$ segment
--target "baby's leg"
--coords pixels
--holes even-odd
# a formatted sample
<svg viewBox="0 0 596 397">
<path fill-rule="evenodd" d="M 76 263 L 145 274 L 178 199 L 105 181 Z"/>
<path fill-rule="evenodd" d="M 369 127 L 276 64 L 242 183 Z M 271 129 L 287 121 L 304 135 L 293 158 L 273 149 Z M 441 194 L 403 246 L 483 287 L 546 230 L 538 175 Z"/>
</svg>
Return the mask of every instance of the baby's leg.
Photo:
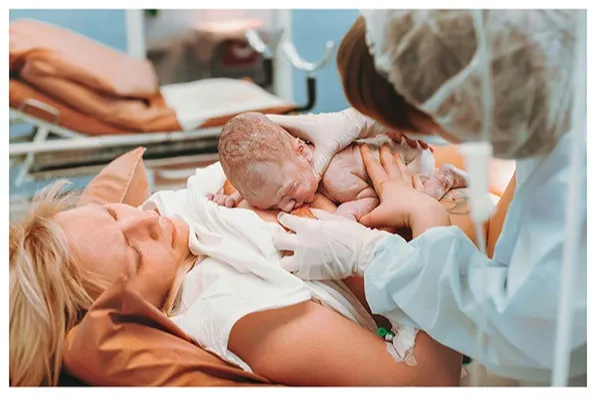
<svg viewBox="0 0 596 397">
<path fill-rule="evenodd" d="M 337 209 L 336 214 L 351 220 L 358 221 L 363 216 L 369 213 L 378 206 L 379 202 L 379 198 L 364 198 L 347 202 L 340 205 Z"/>
<path fill-rule="evenodd" d="M 379 200 L 373 188 L 367 187 L 356 196 L 353 200 L 345 202 L 339 205 L 335 213 L 340 216 L 345 217 L 352 220 L 357 221 L 363 216 L 369 213 L 379 205 Z"/>
<path fill-rule="evenodd" d="M 441 166 L 434 176 L 424 183 L 424 189 L 425 193 L 438 200 L 439 200 L 451 189 L 467 187 L 467 181 L 466 179 L 467 173 L 451 164 L 446 163 Z"/>
</svg>

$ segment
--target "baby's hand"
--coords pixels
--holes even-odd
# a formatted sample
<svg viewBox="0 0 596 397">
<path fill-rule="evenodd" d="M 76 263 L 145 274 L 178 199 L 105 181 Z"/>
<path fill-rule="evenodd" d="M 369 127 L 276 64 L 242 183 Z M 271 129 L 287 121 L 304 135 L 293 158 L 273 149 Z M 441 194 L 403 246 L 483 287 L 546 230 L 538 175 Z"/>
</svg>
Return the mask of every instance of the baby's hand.
<svg viewBox="0 0 596 397">
<path fill-rule="evenodd" d="M 234 208 L 239 204 L 242 199 L 241 195 L 237 191 L 229 195 L 223 193 L 223 188 L 216 193 L 209 193 L 205 196 L 209 200 L 215 202 L 219 205 L 224 206 L 230 208 Z"/>
</svg>

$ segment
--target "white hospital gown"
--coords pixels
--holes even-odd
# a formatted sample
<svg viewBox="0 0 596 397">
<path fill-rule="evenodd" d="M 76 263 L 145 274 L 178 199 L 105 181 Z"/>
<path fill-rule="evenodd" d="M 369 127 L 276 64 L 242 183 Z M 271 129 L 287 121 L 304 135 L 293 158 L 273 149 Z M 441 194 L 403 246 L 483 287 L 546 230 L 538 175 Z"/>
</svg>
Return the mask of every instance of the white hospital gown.
<svg viewBox="0 0 596 397">
<path fill-rule="evenodd" d="M 186 189 L 158 192 L 150 197 L 142 208 L 157 208 L 162 216 L 180 216 L 190 225 L 189 247 L 191 251 L 199 257 L 197 263 L 184 279 L 182 295 L 181 312 L 171 319 L 201 346 L 226 361 L 250 372 L 251 367 L 227 348 L 229 335 L 234 324 L 245 315 L 256 312 L 289 306 L 312 299 L 334 310 L 372 332 L 376 332 L 376 324 L 364 307 L 342 281 L 305 282 L 282 269 L 279 264 L 281 256 L 272 243 L 272 236 L 281 226 L 263 221 L 255 212 L 246 209 L 222 207 L 206 199 L 205 193 L 219 191 L 226 179 L 220 165 L 217 163 L 204 169 L 199 169 L 189 178 Z"/>
</svg>

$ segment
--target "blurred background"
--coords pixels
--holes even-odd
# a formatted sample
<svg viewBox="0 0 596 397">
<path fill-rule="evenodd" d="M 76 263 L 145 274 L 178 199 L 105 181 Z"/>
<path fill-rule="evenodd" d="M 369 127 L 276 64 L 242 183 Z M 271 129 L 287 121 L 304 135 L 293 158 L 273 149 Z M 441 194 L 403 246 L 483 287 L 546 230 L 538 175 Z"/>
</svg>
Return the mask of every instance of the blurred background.
<svg viewBox="0 0 596 397">
<path fill-rule="evenodd" d="M 269 92 L 281 98 L 300 104 L 307 103 L 307 71 L 295 67 L 287 57 L 276 56 L 271 71 L 267 67 L 264 56 L 248 44 L 245 35 L 246 30 L 254 28 L 264 32 L 273 29 L 283 32 L 283 40 L 291 42 L 300 58 L 314 63 L 326 56 L 326 43 L 333 41 L 335 46 L 327 64 L 316 71 L 316 102 L 309 112 L 332 112 L 347 107 L 336 70 L 335 57 L 338 43 L 357 17 L 357 10 L 88 10 L 13 10 L 8 11 L 10 21 L 26 18 L 47 22 L 76 32 L 135 57 L 148 59 L 155 68 L 160 85 L 188 82 L 219 77 L 248 78 Z M 19 170 L 11 165 L 10 174 L 10 197 L 28 196 L 47 182 L 37 180 L 28 180 L 15 183 Z M 70 177 L 76 187 L 84 187 L 94 175 Z M 10 128 L 11 140 L 28 129 L 25 125 L 12 124 Z"/>
<path fill-rule="evenodd" d="M 226 38 L 226 30 L 229 37 L 239 36 L 243 27 L 259 25 L 266 27 L 280 26 L 286 30 L 285 35 L 295 46 L 301 57 L 307 60 L 316 61 L 324 55 L 326 41 L 332 41 L 338 44 L 357 16 L 357 10 L 316 10 L 141 10 L 143 21 L 139 23 L 126 14 L 132 11 L 120 10 L 9 10 L 9 21 L 24 18 L 35 19 L 67 28 L 124 52 L 138 50 L 130 48 L 131 33 L 137 26 L 132 28 L 126 25 L 135 23 L 143 33 L 141 46 L 145 47 L 146 56 L 155 64 L 161 84 L 194 80 L 198 77 L 209 75 L 205 72 L 208 64 L 217 61 L 206 47 L 217 45 L 217 41 Z M 325 112 L 343 109 L 346 105 L 337 74 L 334 55 L 329 64 L 317 74 L 317 103 L 312 112 Z M 306 100 L 305 72 L 294 70 L 291 76 L 291 91 L 283 92 L 282 95 L 292 94 L 290 98 L 300 103 Z M 223 74 L 221 70 L 213 70 L 213 75 Z"/>
</svg>

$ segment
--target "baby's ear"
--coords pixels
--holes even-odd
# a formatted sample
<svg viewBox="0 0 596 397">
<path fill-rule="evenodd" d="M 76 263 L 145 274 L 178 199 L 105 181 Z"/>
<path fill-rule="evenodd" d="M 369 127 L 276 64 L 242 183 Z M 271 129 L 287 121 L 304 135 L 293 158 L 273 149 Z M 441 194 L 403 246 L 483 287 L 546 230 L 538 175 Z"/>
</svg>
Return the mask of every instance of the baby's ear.
<svg viewBox="0 0 596 397">
<path fill-rule="evenodd" d="M 312 158 L 311 154 L 309 150 L 307 150 L 308 148 L 304 141 L 298 138 L 293 139 L 293 144 L 292 146 L 297 155 L 301 156 L 307 160 L 307 161 L 311 162 Z"/>
<path fill-rule="evenodd" d="M 298 153 L 300 147 L 303 142 L 298 138 L 294 137 L 291 141 L 291 145 L 294 151 Z"/>
</svg>

